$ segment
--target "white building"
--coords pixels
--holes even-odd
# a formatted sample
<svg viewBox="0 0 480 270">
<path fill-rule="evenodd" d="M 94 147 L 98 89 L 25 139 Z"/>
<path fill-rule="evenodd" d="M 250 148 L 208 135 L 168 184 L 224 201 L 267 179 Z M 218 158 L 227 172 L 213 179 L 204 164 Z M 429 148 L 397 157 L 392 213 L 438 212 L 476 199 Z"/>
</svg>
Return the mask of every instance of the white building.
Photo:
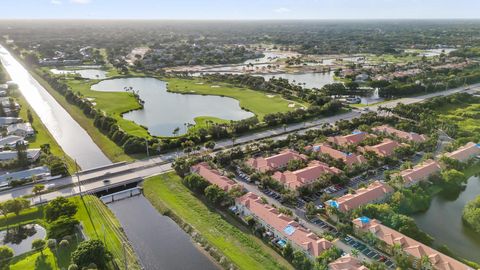
<svg viewBox="0 0 480 270">
<path fill-rule="evenodd" d="M 28 145 L 28 142 L 24 140 L 24 137 L 12 135 L 1 138 L 0 139 L 0 150 L 2 150 L 8 148 L 15 148 L 17 144 L 18 143 L 26 145 Z"/>
<path fill-rule="evenodd" d="M 36 177 L 38 181 L 48 180 L 51 177 L 50 170 L 47 166 L 39 166 L 41 167 L 37 167 L 26 170 L 8 173 L 6 173 L 2 175 L 0 175 L 0 186 L 4 186 L 8 185 L 11 181 L 16 181 L 30 179 L 35 176 Z"/>
<path fill-rule="evenodd" d="M 4 151 L 0 152 L 0 162 L 6 162 L 14 160 L 18 158 L 18 154 L 17 151 Z M 27 149 L 26 151 L 27 157 L 30 162 L 35 162 L 40 157 L 41 151 L 40 149 Z"/>
<path fill-rule="evenodd" d="M 35 132 L 30 123 L 16 123 L 18 124 L 13 124 L 8 126 L 7 129 L 7 134 L 10 135 L 14 135 L 24 137 L 24 138 L 27 137 L 35 135 Z"/>
</svg>

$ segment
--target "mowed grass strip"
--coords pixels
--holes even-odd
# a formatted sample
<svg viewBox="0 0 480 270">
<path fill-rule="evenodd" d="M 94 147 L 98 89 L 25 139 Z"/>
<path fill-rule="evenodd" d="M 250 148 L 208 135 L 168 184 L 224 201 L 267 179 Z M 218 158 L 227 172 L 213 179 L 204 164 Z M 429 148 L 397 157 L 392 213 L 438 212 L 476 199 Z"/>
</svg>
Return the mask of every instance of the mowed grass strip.
<svg viewBox="0 0 480 270">
<path fill-rule="evenodd" d="M 181 182 L 180 177 L 174 173 L 167 173 L 147 179 L 144 183 L 144 194 L 155 207 L 161 212 L 165 211 L 165 207 L 198 231 L 211 245 L 218 249 L 236 265 L 241 269 L 294 269 L 291 265 L 273 250 L 253 235 L 247 231 L 243 231 L 228 222 L 219 214 L 210 209 L 190 192 Z"/>
<path fill-rule="evenodd" d="M 270 94 L 245 88 L 236 87 L 225 83 L 211 83 L 201 79 L 190 79 L 168 78 L 165 79 L 168 83 L 167 89 L 172 92 L 187 94 L 191 94 L 212 95 L 230 97 L 238 100 L 241 107 L 254 113 L 261 121 L 266 114 L 291 111 L 303 106 L 307 107 L 307 105 L 297 102 L 284 99 L 278 94 Z M 288 107 L 291 103 L 295 104 L 295 107 Z"/>
</svg>

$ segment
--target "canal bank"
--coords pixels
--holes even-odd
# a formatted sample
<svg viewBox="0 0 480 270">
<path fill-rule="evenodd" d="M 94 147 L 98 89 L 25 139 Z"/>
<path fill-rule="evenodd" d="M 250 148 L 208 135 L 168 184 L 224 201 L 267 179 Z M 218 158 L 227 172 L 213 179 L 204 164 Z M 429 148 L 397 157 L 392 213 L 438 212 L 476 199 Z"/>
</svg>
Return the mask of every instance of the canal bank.
<svg viewBox="0 0 480 270">
<path fill-rule="evenodd" d="M 0 59 L 11 78 L 18 86 L 19 90 L 46 127 L 66 154 L 76 161 L 82 169 L 88 169 L 112 163 L 94 142 L 88 134 L 70 115 L 48 92 L 39 82 L 34 79 L 28 71 L 15 59 L 13 55 L 0 45 Z"/>
<path fill-rule="evenodd" d="M 423 213 L 416 214 L 412 216 L 415 220 L 417 224 L 421 229 L 435 238 L 435 244 L 439 246 L 445 245 L 456 255 L 475 262 L 480 263 L 480 234 L 476 233 L 462 223 L 462 212 L 465 204 L 480 194 L 480 179 L 477 175 L 469 178 L 465 188 L 458 196 L 448 196 L 439 194 L 434 197 L 428 210 Z"/>
<path fill-rule="evenodd" d="M 211 270 L 217 270 L 220 268 L 190 240 L 190 236 L 181 229 L 174 221 L 167 217 L 160 215 L 157 211 L 143 195 L 140 195 L 108 204 L 108 206 L 113 212 L 122 225 L 127 236 L 145 269 L 168 270 L 200 269 Z"/>
</svg>

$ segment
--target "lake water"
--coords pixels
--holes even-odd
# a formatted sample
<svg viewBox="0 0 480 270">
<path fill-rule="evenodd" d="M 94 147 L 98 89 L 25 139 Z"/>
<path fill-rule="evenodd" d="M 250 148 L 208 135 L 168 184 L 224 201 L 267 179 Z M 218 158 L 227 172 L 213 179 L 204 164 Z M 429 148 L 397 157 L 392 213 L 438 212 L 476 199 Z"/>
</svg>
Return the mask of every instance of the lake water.
<svg viewBox="0 0 480 270">
<path fill-rule="evenodd" d="M 174 221 L 167 217 L 160 214 L 156 210 L 144 196 L 137 196 L 108 204 L 109 208 L 112 210 L 124 229 L 127 236 L 145 269 L 168 270 L 200 269 L 205 270 L 218 270 L 219 268 L 191 241 L 190 236 L 183 231 Z"/>
<path fill-rule="evenodd" d="M 147 127 L 150 133 L 157 136 L 171 136 L 173 131 L 176 127 L 180 128 L 180 134 L 185 133 L 185 127 L 184 123 L 189 123 L 194 124 L 194 118 L 201 116 L 210 116 L 228 120 L 239 120 L 248 118 L 255 115 L 250 112 L 241 109 L 238 101 L 234 99 L 225 97 L 181 94 L 171 93 L 167 92 L 167 83 L 163 81 L 153 78 L 119 78 L 121 79 L 104 80 L 92 86 L 92 90 L 101 91 L 124 92 L 124 87 L 133 87 L 134 90 L 139 91 L 140 98 L 145 101 L 143 109 L 129 112 L 123 115 L 125 119 L 130 120 Z"/>
<path fill-rule="evenodd" d="M 421 229 L 435 238 L 435 243 L 439 245 L 447 245 L 450 250 L 459 256 L 480 263 L 480 234 L 476 233 L 464 225 L 462 221 L 462 212 L 465 204 L 480 194 L 480 179 L 477 177 L 471 177 L 468 181 L 466 188 L 457 198 L 447 198 L 441 194 L 434 197 L 430 207 L 427 212 L 415 215 L 413 217 L 418 225 Z"/>
<path fill-rule="evenodd" d="M 63 74 L 79 74 L 82 78 L 91 79 L 103 79 L 107 78 L 107 72 L 103 70 L 97 69 L 84 69 L 66 70 L 53 69 L 49 70 L 54 74 L 56 75 Z"/>
<path fill-rule="evenodd" d="M 1 244 L 8 246 L 13 249 L 15 256 L 25 253 L 31 250 L 32 242 L 36 239 L 45 239 L 46 235 L 46 230 L 41 226 L 37 224 L 31 224 L 27 225 L 10 227 L 7 234 L 7 230 L 0 231 Z"/>
</svg>

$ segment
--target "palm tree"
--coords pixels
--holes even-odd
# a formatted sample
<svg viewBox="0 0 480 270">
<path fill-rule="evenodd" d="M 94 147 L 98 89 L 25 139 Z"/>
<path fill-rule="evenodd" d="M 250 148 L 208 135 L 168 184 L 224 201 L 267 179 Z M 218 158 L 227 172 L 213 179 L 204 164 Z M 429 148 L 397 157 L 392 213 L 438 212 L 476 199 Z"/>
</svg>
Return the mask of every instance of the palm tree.
<svg viewBox="0 0 480 270">
<path fill-rule="evenodd" d="M 358 250 L 354 248 L 354 249 L 351 250 L 351 255 L 356 258 L 360 257 L 359 256 L 359 250 Z"/>
<path fill-rule="evenodd" d="M 429 257 L 426 255 L 422 255 L 420 263 L 421 263 L 421 269 L 427 270 L 432 269 L 432 264 Z"/>
<path fill-rule="evenodd" d="M 173 130 L 172 135 L 173 133 L 174 137 L 178 136 L 178 134 L 180 129 L 181 128 L 177 127 Z"/>
</svg>

